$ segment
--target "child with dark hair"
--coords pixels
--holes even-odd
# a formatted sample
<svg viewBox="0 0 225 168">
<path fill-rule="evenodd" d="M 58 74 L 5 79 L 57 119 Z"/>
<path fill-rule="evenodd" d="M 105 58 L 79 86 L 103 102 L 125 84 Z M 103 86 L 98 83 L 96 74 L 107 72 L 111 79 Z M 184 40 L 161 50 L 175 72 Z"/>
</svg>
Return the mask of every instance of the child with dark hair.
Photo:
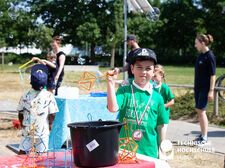
<svg viewBox="0 0 225 168">
<path fill-rule="evenodd" d="M 144 48 L 140 48 L 135 50 L 134 54 L 131 60 L 131 70 L 134 75 L 134 79 L 130 85 L 124 86 L 119 88 L 115 95 L 115 82 L 118 72 L 118 68 L 113 71 L 109 71 L 108 74 L 114 74 L 114 76 L 108 76 L 107 89 L 107 102 L 108 108 L 110 112 L 115 112 L 120 111 L 119 116 L 119 121 L 123 123 L 123 119 L 130 120 L 134 122 L 130 126 L 132 131 L 129 131 L 130 136 L 135 140 L 138 145 L 138 153 L 157 158 L 158 155 L 157 148 L 164 139 L 164 124 L 168 124 L 168 117 L 167 117 L 163 99 L 161 95 L 154 90 L 151 82 L 149 82 L 152 78 L 154 70 L 154 67 L 157 62 L 156 54 L 152 50 Z M 121 129 L 120 137 L 123 138 L 125 137 L 125 131 Z M 159 126 L 160 130 L 156 131 Z M 157 142 L 159 137 L 159 143 Z"/>
<path fill-rule="evenodd" d="M 33 127 L 28 128 L 33 123 L 35 130 L 35 135 L 38 135 L 40 138 L 35 137 L 35 142 L 34 146 L 36 146 L 36 152 L 44 152 L 48 149 L 49 133 L 52 128 L 52 124 L 55 117 L 55 113 L 59 111 L 53 94 L 52 94 L 43 88 L 47 85 L 48 71 L 46 66 L 41 64 L 37 64 L 32 67 L 31 72 L 31 80 L 30 84 L 33 87 L 23 94 L 19 102 L 17 110 L 22 129 L 22 134 L 19 148 L 20 150 L 19 154 L 25 154 L 25 150 L 31 148 L 33 143 L 32 139 L 25 137 L 31 136 L 32 130 L 33 132 Z M 25 147 L 26 149 L 24 149 L 24 144 L 26 144 Z M 25 140 L 29 142 L 24 142 Z"/>
</svg>

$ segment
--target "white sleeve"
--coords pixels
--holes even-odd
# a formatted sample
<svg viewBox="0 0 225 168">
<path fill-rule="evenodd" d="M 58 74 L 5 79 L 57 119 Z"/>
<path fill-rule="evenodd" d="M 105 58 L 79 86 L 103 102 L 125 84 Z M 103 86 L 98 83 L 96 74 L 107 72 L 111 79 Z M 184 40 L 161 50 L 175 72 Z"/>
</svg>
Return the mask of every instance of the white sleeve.
<svg viewBox="0 0 225 168">
<path fill-rule="evenodd" d="M 18 112 L 21 113 L 23 112 L 24 104 L 24 95 L 22 95 L 18 104 L 17 109 Z"/>
<path fill-rule="evenodd" d="M 58 108 L 56 101 L 53 95 L 54 94 L 51 94 L 50 99 L 49 107 L 48 108 L 49 114 L 51 114 L 55 113 L 59 111 Z"/>
</svg>

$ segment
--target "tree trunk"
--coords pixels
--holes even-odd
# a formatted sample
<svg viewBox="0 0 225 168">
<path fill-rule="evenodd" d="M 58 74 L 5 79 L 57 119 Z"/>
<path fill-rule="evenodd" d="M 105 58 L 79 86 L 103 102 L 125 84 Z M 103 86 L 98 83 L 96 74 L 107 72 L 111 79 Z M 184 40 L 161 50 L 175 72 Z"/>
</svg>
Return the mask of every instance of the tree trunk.
<svg viewBox="0 0 225 168">
<path fill-rule="evenodd" d="M 95 43 L 91 43 L 91 64 L 94 65 L 95 63 Z"/>
<path fill-rule="evenodd" d="M 111 52 L 111 57 L 110 68 L 113 69 L 114 68 L 115 60 L 115 47 L 112 47 Z"/>
<path fill-rule="evenodd" d="M 4 69 L 4 51 L 2 51 L 2 69 Z"/>
</svg>

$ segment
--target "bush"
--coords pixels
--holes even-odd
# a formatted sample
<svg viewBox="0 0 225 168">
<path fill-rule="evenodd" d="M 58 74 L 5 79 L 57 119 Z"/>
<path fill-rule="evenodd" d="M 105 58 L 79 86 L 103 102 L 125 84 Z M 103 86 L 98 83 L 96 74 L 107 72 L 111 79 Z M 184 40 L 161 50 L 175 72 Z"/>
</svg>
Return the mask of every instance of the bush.
<svg viewBox="0 0 225 168">
<path fill-rule="evenodd" d="M 183 116 L 187 115 L 191 116 L 190 117 L 195 115 L 197 114 L 195 108 L 195 102 L 193 93 L 188 92 L 184 95 L 179 97 L 175 97 L 174 102 L 175 100 L 175 102 L 173 106 L 171 106 L 170 117 L 172 119 L 178 119 Z"/>
<path fill-rule="evenodd" d="M 13 62 L 13 64 L 23 64 L 28 61 L 32 59 L 32 57 L 38 57 L 44 59 L 46 59 L 46 53 L 39 54 L 35 55 L 28 53 L 21 54 L 9 53 L 5 53 L 5 64 L 7 64 L 9 62 Z M 0 61 L 1 63 L 1 59 Z"/>
<path fill-rule="evenodd" d="M 175 103 L 172 107 L 171 105 L 170 118 L 173 119 L 178 119 L 183 116 L 187 116 L 187 118 L 192 118 L 195 116 L 197 116 L 197 113 L 195 107 L 194 93 L 187 92 L 185 95 L 177 97 L 175 97 Z M 219 112 L 218 110 L 219 115 L 218 116 L 214 115 L 213 111 L 213 107 L 214 105 L 213 101 L 209 101 L 209 103 L 207 107 L 207 114 L 208 120 L 210 124 L 215 124 L 221 126 L 225 126 L 225 102 L 223 102 L 220 98 L 219 100 Z"/>
</svg>

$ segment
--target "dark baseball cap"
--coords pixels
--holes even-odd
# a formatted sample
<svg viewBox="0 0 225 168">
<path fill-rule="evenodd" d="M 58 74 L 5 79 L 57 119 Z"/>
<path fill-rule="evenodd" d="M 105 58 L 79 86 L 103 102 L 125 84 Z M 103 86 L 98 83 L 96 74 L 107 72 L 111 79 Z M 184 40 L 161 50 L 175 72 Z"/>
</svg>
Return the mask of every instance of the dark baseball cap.
<svg viewBox="0 0 225 168">
<path fill-rule="evenodd" d="M 150 49 L 146 48 L 140 48 L 135 50 L 131 59 L 131 64 L 135 65 L 134 64 L 138 59 L 138 61 L 145 60 L 153 60 L 156 66 L 157 62 L 157 57 L 154 51 Z"/>
<path fill-rule="evenodd" d="M 32 88 L 36 90 L 40 90 L 44 88 L 47 84 L 48 76 L 48 70 L 47 66 L 46 66 L 42 64 L 38 64 L 34 65 L 31 69 L 31 82 Z"/>
<path fill-rule="evenodd" d="M 136 35 L 132 34 L 128 34 L 130 35 L 127 35 L 127 41 L 130 40 L 137 40 Z"/>
</svg>

